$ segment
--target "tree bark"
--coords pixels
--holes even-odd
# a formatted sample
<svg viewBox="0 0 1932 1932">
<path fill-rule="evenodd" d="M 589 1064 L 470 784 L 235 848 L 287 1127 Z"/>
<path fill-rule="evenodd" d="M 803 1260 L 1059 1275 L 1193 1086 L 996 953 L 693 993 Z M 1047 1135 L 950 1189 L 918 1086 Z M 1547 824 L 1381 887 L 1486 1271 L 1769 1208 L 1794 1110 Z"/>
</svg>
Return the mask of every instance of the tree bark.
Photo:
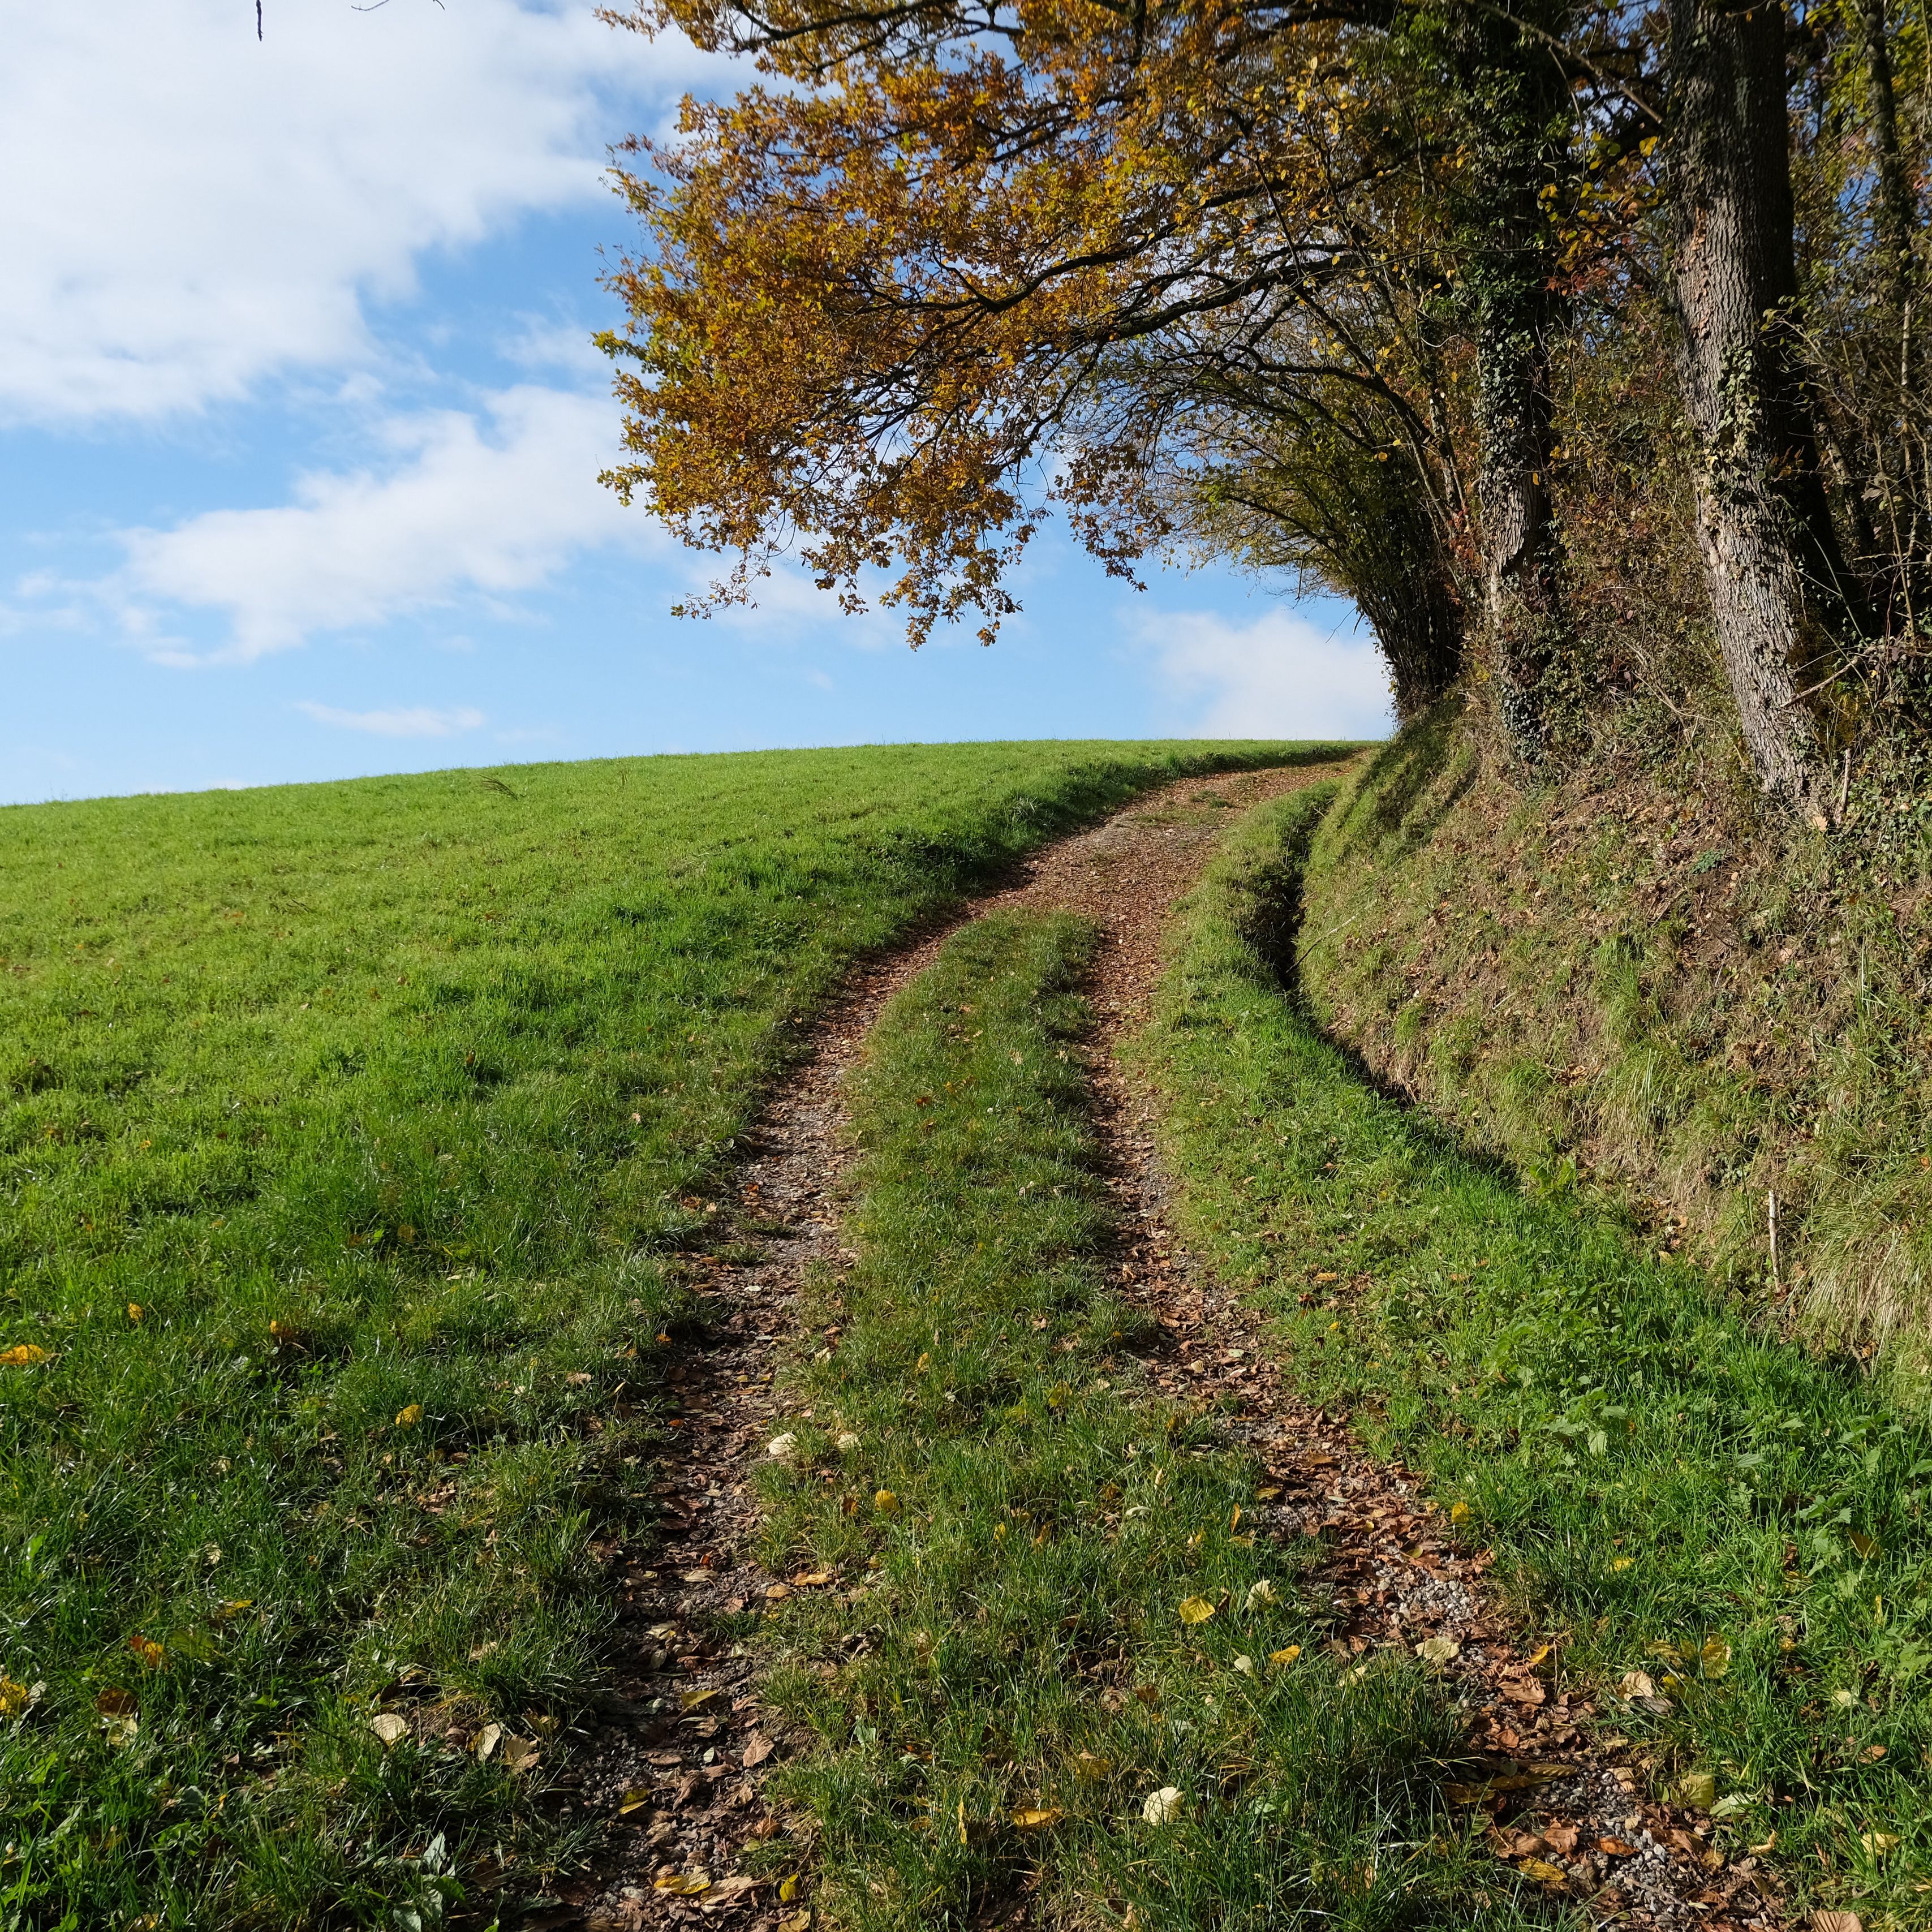
<svg viewBox="0 0 1932 1932">
<path fill-rule="evenodd" d="M 1540 195 L 1560 165 L 1552 137 L 1564 124 L 1566 100 L 1562 75 L 1547 47 L 1507 15 L 1470 8 L 1461 13 L 1459 82 L 1474 178 L 1467 279 L 1475 301 L 1478 346 L 1478 488 L 1484 567 L 1484 617 L 1502 720 L 1514 755 L 1532 770 L 1544 763 L 1553 749 L 1556 687 L 1574 646 L 1564 583 L 1564 549 L 1552 510 L 1550 478 L 1553 442 L 1550 350 L 1559 304 L 1551 289 L 1550 221 Z"/>
<path fill-rule="evenodd" d="M 1776 1 L 1737 11 L 1708 0 L 1670 0 L 1672 184 L 1676 226 L 1672 288 L 1680 324 L 1679 374 L 1695 446 L 1694 478 L 1697 530 L 1720 648 L 1757 778 L 1767 794 L 1828 816 L 1826 737 L 1803 694 L 1830 673 L 1837 641 L 1855 628 L 1855 600 L 1828 511 L 1795 328 L 1797 294 L 1784 63 L 1785 15 Z"/>
</svg>

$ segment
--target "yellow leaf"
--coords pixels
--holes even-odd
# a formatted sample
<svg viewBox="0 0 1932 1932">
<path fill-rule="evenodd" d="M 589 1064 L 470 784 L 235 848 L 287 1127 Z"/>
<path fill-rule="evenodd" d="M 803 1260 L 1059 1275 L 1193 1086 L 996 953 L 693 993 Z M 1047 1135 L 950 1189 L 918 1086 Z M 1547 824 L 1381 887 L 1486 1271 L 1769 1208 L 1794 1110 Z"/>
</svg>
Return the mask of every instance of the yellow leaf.
<svg viewBox="0 0 1932 1932">
<path fill-rule="evenodd" d="M 1460 1525 L 1469 1520 L 1472 1513 L 1467 1502 L 1459 1500 L 1452 1507 L 1449 1514 L 1451 1522 Z"/>
<path fill-rule="evenodd" d="M 1713 1636 L 1703 1643 L 1700 1654 L 1704 1675 L 1710 1678 L 1721 1678 L 1727 1671 L 1732 1654 L 1731 1646 L 1721 1638 Z"/>
<path fill-rule="evenodd" d="M 395 1418 L 396 1426 L 405 1427 L 412 1426 L 422 1419 L 422 1408 L 420 1403 L 412 1403 L 407 1406 L 398 1412 Z"/>
<path fill-rule="evenodd" d="M 1522 1861 L 1518 1868 L 1527 1876 L 1540 1883 L 1562 1884 L 1567 1882 L 1568 1874 L 1562 1868 L 1542 1859 L 1530 1858 Z"/>
<path fill-rule="evenodd" d="M 895 1492 L 889 1489 L 881 1489 L 875 1493 L 875 1510 L 882 1514 L 893 1514 L 899 1508 L 899 1499 Z"/>
<path fill-rule="evenodd" d="M 1690 1808 L 1708 1810 L 1716 1800 L 1715 1779 L 1712 1773 L 1690 1773 L 1679 1780 L 1676 1793 L 1679 1802 Z"/>
<path fill-rule="evenodd" d="M 716 1687 L 688 1691 L 681 1694 L 680 1702 L 682 1709 L 687 1712 L 695 1709 L 717 1696 L 720 1694 Z"/>
<path fill-rule="evenodd" d="M 644 1787 L 633 1787 L 625 1791 L 618 1807 L 619 1816 L 629 1816 L 649 1805 L 651 1795 L 650 1789 Z"/>
<path fill-rule="evenodd" d="M 654 1888 L 662 1892 L 681 1896 L 698 1896 L 711 1889 L 711 1881 L 708 1874 L 700 1870 L 690 1873 L 675 1873 L 664 1874 L 654 1880 Z"/>
<path fill-rule="evenodd" d="M 1258 1606 L 1270 1604 L 1278 1600 L 1270 1580 L 1262 1580 L 1251 1586 L 1246 1598 L 1246 1608 L 1251 1611 Z"/>
<path fill-rule="evenodd" d="M 399 1714 L 382 1712 L 370 1720 L 370 1728 L 386 1748 L 392 1747 L 409 1735 L 407 1722 Z"/>
<path fill-rule="evenodd" d="M 1169 1823 L 1179 1816 L 1185 1804 L 1184 1796 L 1178 1788 L 1168 1786 L 1154 1792 L 1143 1802 L 1143 1819 L 1148 1824 L 1160 1826 Z"/>
<path fill-rule="evenodd" d="M 1880 1858 L 1895 1847 L 1900 1841 L 1895 1834 L 1875 1832 L 1861 1834 L 1859 1843 L 1868 1853 L 1875 1858 Z"/>
<path fill-rule="evenodd" d="M 963 1796 L 957 1802 L 957 1826 L 959 1842 L 962 1846 L 969 1844 L 969 1838 L 964 1802 Z M 785 1894 L 782 1892 L 782 1898 Z"/>
<path fill-rule="evenodd" d="M 27 1687 L 3 1673 L 0 1673 L 0 1718 L 10 1718 L 17 1715 L 27 1708 L 29 1701 L 29 1694 Z"/>
<path fill-rule="evenodd" d="M 128 1317 L 131 1323 L 139 1324 L 143 1318 L 143 1310 L 141 1304 L 130 1301 L 127 1305 Z"/>
<path fill-rule="evenodd" d="M 16 1344 L 0 1352 L 0 1366 L 20 1367 L 37 1365 L 48 1359 L 47 1350 L 32 1343 Z"/>
<path fill-rule="evenodd" d="M 1635 1559 L 1628 1556 L 1619 1556 L 1611 1560 L 1610 1568 L 1613 1573 L 1622 1573 L 1634 1567 Z"/>
<path fill-rule="evenodd" d="M 1087 1781 L 1096 1781 L 1104 1778 L 1112 1768 L 1112 1760 L 1082 1750 L 1073 1761 L 1076 1774 Z"/>
<path fill-rule="evenodd" d="M 1426 1663 L 1438 1666 L 1445 1665 L 1460 1654 L 1461 1646 L 1456 1639 L 1444 1634 L 1434 1636 L 1417 1644 L 1414 1648 L 1416 1655 Z"/>
<path fill-rule="evenodd" d="M 540 1748 L 534 1738 L 506 1737 L 502 1745 L 502 1761 L 506 1768 L 514 1773 L 520 1774 L 533 1767 L 540 1756 Z"/>
<path fill-rule="evenodd" d="M 795 1576 L 791 1580 L 794 1587 L 800 1588 L 820 1587 L 832 1581 L 832 1573 L 827 1571 L 815 1571 Z"/>
<path fill-rule="evenodd" d="M 497 1748 L 503 1736 L 502 1726 L 494 1722 L 483 1726 L 474 1742 L 472 1749 L 479 1762 L 487 1761 Z"/>
<path fill-rule="evenodd" d="M 1044 1828 L 1058 1823 L 1066 1816 L 1064 1810 L 1057 1808 L 1026 1808 L 1014 1811 L 1011 1815 L 1011 1821 L 1016 1826 L 1024 1829 Z"/>
<path fill-rule="evenodd" d="M 1205 1598 L 1196 1595 L 1184 1600 L 1178 1606 L 1178 1616 L 1184 1624 L 1198 1625 L 1211 1618 L 1216 1613 L 1216 1606 Z"/>
<path fill-rule="evenodd" d="M 1850 1534 L 1849 1540 L 1855 1552 L 1862 1559 L 1869 1560 L 1879 1553 L 1880 1545 L 1876 1539 L 1865 1533 L 1854 1532 Z"/>
<path fill-rule="evenodd" d="M 1301 1654 L 1302 1646 L 1294 1645 L 1270 1652 L 1268 1660 L 1271 1666 L 1282 1667 L 1294 1661 Z"/>
</svg>

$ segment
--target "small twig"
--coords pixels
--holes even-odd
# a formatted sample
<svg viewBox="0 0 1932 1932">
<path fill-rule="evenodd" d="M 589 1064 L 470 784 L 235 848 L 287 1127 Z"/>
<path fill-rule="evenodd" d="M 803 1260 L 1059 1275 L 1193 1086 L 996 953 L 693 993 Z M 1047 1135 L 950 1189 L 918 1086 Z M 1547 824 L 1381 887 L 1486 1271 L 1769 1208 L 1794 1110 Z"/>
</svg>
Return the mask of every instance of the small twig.
<svg viewBox="0 0 1932 1932">
<path fill-rule="evenodd" d="M 1774 1296 L 1780 1292 L 1778 1201 L 1774 1190 L 1767 1194 L 1768 1224 L 1772 1284 Z"/>
</svg>

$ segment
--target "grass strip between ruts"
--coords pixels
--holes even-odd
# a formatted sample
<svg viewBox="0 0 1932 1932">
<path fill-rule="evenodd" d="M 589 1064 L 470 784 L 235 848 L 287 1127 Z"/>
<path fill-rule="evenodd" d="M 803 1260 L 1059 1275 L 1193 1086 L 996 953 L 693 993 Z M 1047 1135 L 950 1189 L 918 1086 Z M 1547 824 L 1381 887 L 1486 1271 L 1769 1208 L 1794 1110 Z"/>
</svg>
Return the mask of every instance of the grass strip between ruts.
<svg viewBox="0 0 1932 1932">
<path fill-rule="evenodd" d="M 1516 1927 L 1545 1916 L 1520 1905 L 1513 1880 L 1460 1836 L 1436 1792 L 1455 1726 L 1411 1660 L 1392 1656 L 1351 1670 L 1322 1651 L 1323 1607 L 1296 1588 L 1288 1554 L 1238 1527 L 1256 1470 L 1206 1415 L 1187 1416 L 1138 1388 L 1136 1316 L 1108 1296 L 1103 1279 L 1109 1213 L 1076 1042 L 1088 1017 L 1076 989 L 1091 930 L 1069 919 L 998 916 L 964 928 L 881 1018 L 856 1084 L 856 1264 L 814 1284 L 811 1334 L 790 1376 L 792 1449 L 767 1466 L 768 1561 L 783 1574 L 830 1569 L 842 1587 L 794 1597 L 764 1627 L 776 1655 L 766 1696 L 817 1735 L 777 1787 L 815 1818 L 820 1922 L 867 1932 L 987 1925 L 1030 1892 L 1050 1922 L 1151 1928 Z"/>
<path fill-rule="evenodd" d="M 1282 1348 L 1309 1396 L 1347 1406 L 1365 1438 L 1428 1471 L 1470 1538 L 1494 1546 L 1497 1577 L 1636 1745 L 1658 1785 L 1704 1796 L 1694 1779 L 1710 1776 L 1724 1835 L 1735 1847 L 1770 1843 L 1798 1902 L 1856 1906 L 1871 1928 L 1931 1924 L 1932 1528 L 1925 1519 L 1932 1443 L 1855 1371 L 1771 1337 L 1691 1267 L 1642 1252 L 1628 1230 L 1562 1187 L 1538 1186 L 1466 1156 L 1427 1120 L 1371 1090 L 1342 1051 L 1312 1030 L 1280 970 L 1293 939 L 1300 860 L 1328 798 L 1304 792 L 1246 820 L 1190 901 L 1144 1059 L 1166 1097 L 1168 1162 L 1190 1246 L 1277 1317 Z M 1641 1670 L 1663 1702 L 1619 1706 L 1618 1686 Z"/>
</svg>

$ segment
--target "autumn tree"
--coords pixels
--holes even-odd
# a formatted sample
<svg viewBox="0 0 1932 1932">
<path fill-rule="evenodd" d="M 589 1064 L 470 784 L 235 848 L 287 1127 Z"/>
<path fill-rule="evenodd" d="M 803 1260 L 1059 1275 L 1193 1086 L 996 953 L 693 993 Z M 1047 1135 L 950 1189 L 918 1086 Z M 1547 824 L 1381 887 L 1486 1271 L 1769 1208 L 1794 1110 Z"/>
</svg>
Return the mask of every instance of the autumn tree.
<svg viewBox="0 0 1932 1932">
<path fill-rule="evenodd" d="M 915 640 L 935 622 L 979 612 L 988 634 L 1011 606 L 1004 578 L 1046 504 L 1057 501 L 1108 567 L 1128 573 L 1153 545 L 1247 520 L 1242 554 L 1273 554 L 1260 524 L 1280 512 L 1274 548 L 1361 604 L 1388 650 L 1405 711 L 1438 696 L 1459 672 L 1472 550 L 1468 479 L 1475 368 L 1454 326 L 1454 240 L 1443 226 L 1484 195 L 1446 195 L 1443 176 L 1467 163 L 1469 124 L 1417 113 L 1441 94 L 1402 86 L 1392 11 L 1258 8 L 1224 3 L 1154 11 L 1082 4 L 985 11 L 942 5 L 872 13 L 672 5 L 645 26 L 674 18 L 701 44 L 749 49 L 796 91 L 758 88 L 722 106 L 688 103 L 675 142 L 640 142 L 626 187 L 653 242 L 615 278 L 633 321 L 606 346 L 633 365 L 621 380 L 631 459 L 611 479 L 626 494 L 640 489 L 687 538 L 737 557 L 716 595 L 745 596 L 776 548 L 795 542 L 820 580 L 856 603 L 868 570 L 896 568 L 884 598 L 907 607 Z M 1508 455 L 1477 454 L 1493 510 L 1490 602 L 1531 605 L 1547 632 L 1546 404 L 1507 388 L 1536 382 L 1544 348 L 1539 316 L 1528 346 L 1498 328 L 1478 421 Z M 1540 177 L 1524 178 L 1518 201 L 1540 208 Z M 1372 541 L 1350 519 L 1380 503 Z"/>
</svg>

